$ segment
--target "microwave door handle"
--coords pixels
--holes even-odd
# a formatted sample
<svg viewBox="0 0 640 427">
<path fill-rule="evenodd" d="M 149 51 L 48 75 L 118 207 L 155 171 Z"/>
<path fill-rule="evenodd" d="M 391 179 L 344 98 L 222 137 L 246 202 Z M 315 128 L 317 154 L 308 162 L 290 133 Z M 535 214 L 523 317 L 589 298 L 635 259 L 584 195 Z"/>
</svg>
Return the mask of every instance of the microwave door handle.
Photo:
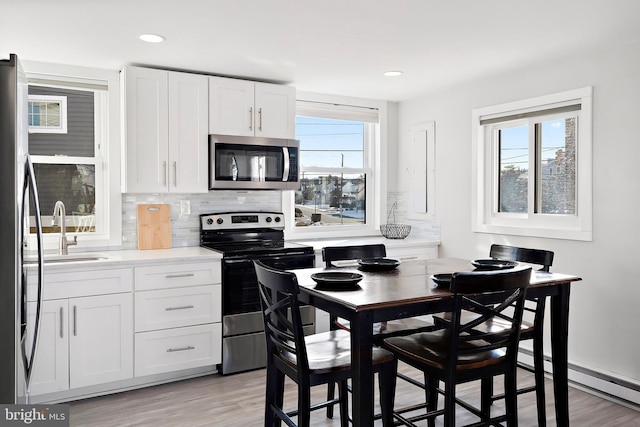
<svg viewBox="0 0 640 427">
<path fill-rule="evenodd" d="M 282 147 L 284 160 L 284 165 L 283 176 L 282 181 L 288 181 L 290 169 L 290 160 L 288 147 Z"/>
</svg>

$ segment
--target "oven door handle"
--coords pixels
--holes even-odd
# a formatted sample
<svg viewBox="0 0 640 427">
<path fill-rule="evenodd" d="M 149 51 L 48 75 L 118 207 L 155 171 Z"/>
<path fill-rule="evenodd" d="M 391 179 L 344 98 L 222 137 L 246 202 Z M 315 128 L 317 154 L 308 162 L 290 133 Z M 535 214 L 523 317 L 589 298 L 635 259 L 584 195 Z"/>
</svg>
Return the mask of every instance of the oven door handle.
<svg viewBox="0 0 640 427">
<path fill-rule="evenodd" d="M 228 264 L 232 264 L 251 263 L 255 259 L 267 259 L 271 260 L 278 259 L 289 259 L 294 258 L 299 259 L 304 258 L 315 259 L 315 254 L 311 254 L 303 252 L 289 252 L 285 254 L 280 253 L 278 254 L 266 254 L 249 258 L 242 258 L 234 259 L 224 258 L 223 262 Z"/>
<path fill-rule="evenodd" d="M 253 264 L 253 260 L 251 259 L 224 259 L 223 262 L 228 265 L 251 264 L 252 266 Z"/>
</svg>

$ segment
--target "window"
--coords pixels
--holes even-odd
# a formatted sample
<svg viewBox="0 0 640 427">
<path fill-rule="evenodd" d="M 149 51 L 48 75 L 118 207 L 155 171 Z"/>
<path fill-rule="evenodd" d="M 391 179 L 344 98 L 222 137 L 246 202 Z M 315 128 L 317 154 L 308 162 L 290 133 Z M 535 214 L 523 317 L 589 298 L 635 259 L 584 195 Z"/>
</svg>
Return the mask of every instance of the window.
<svg viewBox="0 0 640 427">
<path fill-rule="evenodd" d="M 372 106 L 355 106 L 321 101 L 297 100 L 296 139 L 300 140 L 300 188 L 290 196 L 291 200 L 283 202 L 292 204 L 294 220 L 291 227 L 298 233 L 322 233 L 324 237 L 331 232 L 352 234 L 371 233 L 375 229 L 378 216 L 374 202 L 379 196 L 380 187 L 379 178 L 374 172 L 380 141 L 379 108 Z"/>
<path fill-rule="evenodd" d="M 477 181 L 475 188 L 474 231 L 483 232 L 587 240 L 591 238 L 591 88 L 587 88 L 508 104 L 474 110 L 473 114 L 474 136 L 474 151 Z"/>
<path fill-rule="evenodd" d="M 55 112 L 63 119 L 65 132 L 29 132 L 29 152 L 33 161 L 43 226 L 45 249 L 56 249 L 60 231 L 58 223 L 52 225 L 54 204 L 59 200 L 64 203 L 66 212 L 66 232 L 71 235 L 79 235 L 78 246 L 84 248 L 89 247 L 118 245 L 121 241 L 121 201 L 119 195 L 119 162 L 115 161 L 119 157 L 118 82 L 118 72 L 84 69 L 80 72 L 74 67 L 56 66 L 49 64 L 38 64 L 37 71 L 25 67 L 29 81 L 29 115 L 30 127 L 46 121 L 50 124 L 58 123 Z M 55 71 L 51 74 L 40 73 L 40 68 Z M 33 233 L 35 224 L 32 217 L 30 225 Z M 86 77 L 64 77 L 68 75 L 79 76 L 85 73 Z M 109 197 L 111 191 L 117 197 Z"/>
<path fill-rule="evenodd" d="M 67 133 L 67 96 L 37 95 L 30 94 L 28 102 L 28 117 L 29 133 Z"/>
</svg>

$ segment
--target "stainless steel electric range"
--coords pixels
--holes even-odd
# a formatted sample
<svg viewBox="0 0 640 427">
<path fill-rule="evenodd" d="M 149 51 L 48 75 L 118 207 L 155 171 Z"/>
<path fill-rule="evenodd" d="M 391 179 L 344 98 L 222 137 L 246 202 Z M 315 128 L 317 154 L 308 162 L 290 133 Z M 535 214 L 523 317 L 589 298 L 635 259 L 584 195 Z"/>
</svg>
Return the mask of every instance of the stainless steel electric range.
<svg viewBox="0 0 640 427">
<path fill-rule="evenodd" d="M 284 214 L 275 212 L 227 212 L 200 215 L 200 246 L 223 253 L 222 264 L 223 355 L 218 371 L 223 374 L 227 374 L 265 367 L 266 363 L 265 341 L 258 289 L 253 264 L 253 259 L 259 259 L 267 265 L 281 269 L 310 268 L 315 266 L 315 255 L 312 247 L 284 241 Z M 315 309 L 306 305 L 303 309 L 303 319 L 306 333 L 313 333 L 315 329 Z"/>
</svg>

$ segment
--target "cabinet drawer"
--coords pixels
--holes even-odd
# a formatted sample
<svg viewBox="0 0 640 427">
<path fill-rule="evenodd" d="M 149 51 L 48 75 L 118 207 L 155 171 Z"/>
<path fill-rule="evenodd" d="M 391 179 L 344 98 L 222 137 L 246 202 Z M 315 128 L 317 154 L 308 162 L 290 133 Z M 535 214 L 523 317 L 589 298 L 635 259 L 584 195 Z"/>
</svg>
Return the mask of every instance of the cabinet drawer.
<svg viewBox="0 0 640 427">
<path fill-rule="evenodd" d="M 417 247 L 391 248 L 387 247 L 387 255 L 388 257 L 397 259 L 401 261 L 419 260 L 434 259 L 438 257 L 438 251 L 437 247 Z"/>
<path fill-rule="evenodd" d="M 220 262 L 210 262 L 177 264 L 139 267 L 135 267 L 135 289 L 140 290 L 161 289 L 215 284 L 220 283 L 221 279 Z"/>
<path fill-rule="evenodd" d="M 221 321 L 221 285 L 204 285 L 206 286 L 135 292 L 135 328 L 136 332 L 196 325 Z"/>
<path fill-rule="evenodd" d="M 129 292 L 133 290 L 133 273 L 131 268 L 116 269 L 73 272 L 48 272 L 45 267 L 43 290 L 43 299 L 48 300 L 77 297 L 118 293 Z M 28 301 L 37 301 L 37 274 L 28 273 L 27 295 Z"/>
<path fill-rule="evenodd" d="M 221 323 L 212 324 L 157 331 L 139 333 L 135 335 L 135 376 L 137 377 L 217 364 L 221 362 L 221 348 L 222 342 Z"/>
</svg>

